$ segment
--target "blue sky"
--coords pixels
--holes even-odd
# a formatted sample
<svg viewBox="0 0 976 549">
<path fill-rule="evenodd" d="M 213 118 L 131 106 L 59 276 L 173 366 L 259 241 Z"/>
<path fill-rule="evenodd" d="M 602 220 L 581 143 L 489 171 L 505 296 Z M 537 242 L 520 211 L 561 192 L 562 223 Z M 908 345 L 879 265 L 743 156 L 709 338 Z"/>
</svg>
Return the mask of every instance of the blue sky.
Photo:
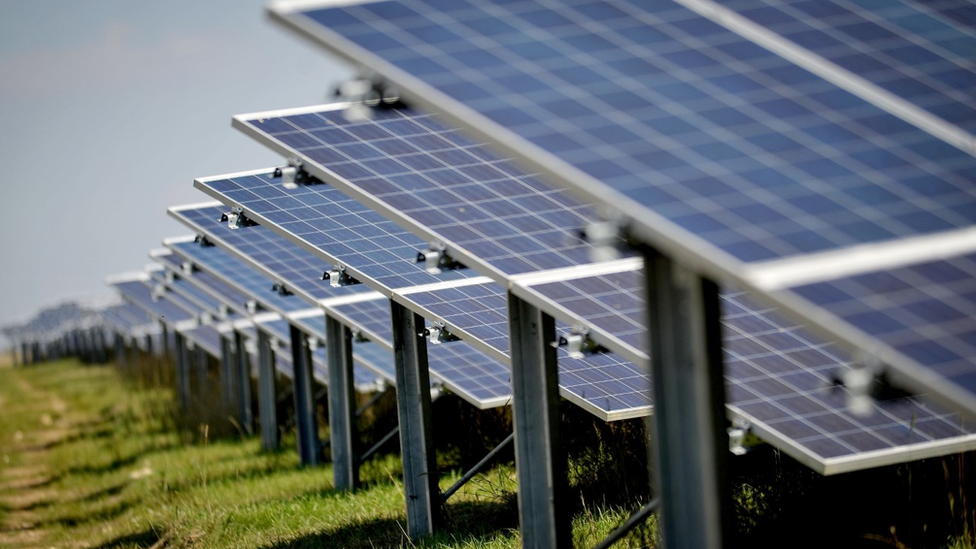
<svg viewBox="0 0 976 549">
<path fill-rule="evenodd" d="M 268 20 L 261 0 L 168 0 L 164 2 L 101 0 L 70 2 L 51 0 L 0 0 L 0 241 L 0 325 L 25 320 L 39 308 L 69 299 L 108 293 L 102 280 L 111 273 L 141 269 L 149 260 L 147 252 L 167 236 L 188 233 L 164 213 L 168 206 L 207 200 L 206 196 L 192 188 L 192 178 L 276 165 L 281 159 L 229 127 L 232 114 L 323 103 L 330 89 L 351 74 L 350 70 Z"/>
</svg>

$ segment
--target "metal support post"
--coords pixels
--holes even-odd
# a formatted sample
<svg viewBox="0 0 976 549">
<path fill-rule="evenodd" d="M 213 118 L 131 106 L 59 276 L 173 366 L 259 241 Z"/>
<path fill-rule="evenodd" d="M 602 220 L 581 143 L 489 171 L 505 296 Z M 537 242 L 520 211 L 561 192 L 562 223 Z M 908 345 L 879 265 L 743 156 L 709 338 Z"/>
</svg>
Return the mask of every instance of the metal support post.
<svg viewBox="0 0 976 549">
<path fill-rule="evenodd" d="M 262 446 L 263 450 L 276 450 L 280 445 L 280 436 L 278 428 L 277 407 L 277 382 L 274 352 L 271 343 L 271 338 L 260 328 L 257 332 L 258 362 L 258 401 Z"/>
<path fill-rule="evenodd" d="M 331 452 L 334 476 L 334 486 L 336 490 L 350 490 L 356 488 L 359 483 L 358 457 L 355 451 L 356 428 L 355 417 L 355 391 L 353 373 L 353 362 L 352 335 L 349 329 L 331 316 L 326 315 L 325 322 L 329 378 L 328 391 Z"/>
<path fill-rule="evenodd" d="M 125 368 L 125 350 L 124 339 L 122 335 L 118 333 L 115 333 L 114 338 L 114 347 L 115 361 L 118 368 L 123 369 Z"/>
<path fill-rule="evenodd" d="M 556 340 L 554 319 L 536 307 L 509 293 L 508 297 L 509 327 L 512 356 L 513 415 L 516 449 L 516 465 L 519 485 L 518 498 L 523 547 L 535 549 L 570 547 L 572 543 L 569 514 L 564 507 L 567 500 L 564 494 L 567 486 L 565 456 L 562 452 L 559 433 L 560 414 L 559 409 L 558 375 L 556 350 L 552 343 Z"/>
<path fill-rule="evenodd" d="M 240 424 L 238 401 L 239 385 L 235 348 L 230 335 L 221 334 L 220 380 L 221 394 L 221 403 L 225 414 L 236 424 Z"/>
<path fill-rule="evenodd" d="M 171 351 L 169 343 L 170 337 L 170 331 L 167 325 L 164 323 L 162 326 L 162 348 L 163 356 L 167 358 L 171 357 Z"/>
<path fill-rule="evenodd" d="M 396 373 L 397 400 L 402 462 L 407 512 L 407 533 L 413 539 L 418 539 L 433 532 L 441 522 L 440 496 L 438 492 L 438 476 L 432 438 L 430 386 L 423 318 L 391 300 L 391 311 Z"/>
<path fill-rule="evenodd" d="M 190 362 L 191 358 L 184 336 L 177 332 L 175 335 L 176 359 L 176 380 L 177 400 L 181 409 L 186 410 L 190 402 L 190 393 L 191 389 L 190 380 Z"/>
<path fill-rule="evenodd" d="M 657 458 L 656 481 L 662 503 L 662 520 L 663 538 L 668 549 L 716 549 L 726 543 L 729 530 L 730 493 L 726 484 L 727 438 L 724 411 L 724 383 L 722 358 L 719 291 L 715 283 L 687 270 L 652 249 L 644 252 L 652 371 L 655 408 L 656 433 L 654 437 Z"/>
<path fill-rule="evenodd" d="M 249 435 L 254 432 L 254 420 L 252 410 L 252 391 L 250 358 L 245 346 L 245 340 L 243 335 L 235 330 L 233 336 L 236 375 L 238 382 L 237 393 L 236 397 L 238 410 L 237 412 L 241 426 L 245 433 Z"/>
<path fill-rule="evenodd" d="M 290 325 L 290 333 L 294 373 L 293 380 L 298 451 L 303 465 L 316 465 L 320 463 L 320 446 L 316 410 L 316 405 L 313 395 L 312 356 L 305 334 L 294 325 Z"/>
</svg>

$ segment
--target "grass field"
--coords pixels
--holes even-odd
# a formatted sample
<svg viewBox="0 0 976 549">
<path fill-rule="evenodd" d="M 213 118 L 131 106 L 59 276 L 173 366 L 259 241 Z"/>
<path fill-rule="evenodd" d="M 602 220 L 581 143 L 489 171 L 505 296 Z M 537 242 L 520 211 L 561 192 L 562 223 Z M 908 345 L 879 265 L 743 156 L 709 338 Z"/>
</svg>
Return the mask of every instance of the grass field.
<svg viewBox="0 0 976 549">
<path fill-rule="evenodd" d="M 205 433 L 181 433 L 174 425 L 170 392 L 157 389 L 128 390 L 113 368 L 66 361 L 22 368 L 0 367 L 0 547 L 18 548 L 37 547 L 195 547 L 200 548 L 413 547 L 404 533 L 404 504 L 398 455 L 380 456 L 362 466 L 363 488 L 351 494 L 332 492 L 330 467 L 301 468 L 292 444 L 286 442 L 282 451 L 263 454 L 256 439 L 211 441 Z M 517 528 L 514 470 L 510 464 L 501 464 L 468 484 L 447 506 L 448 532 L 424 541 L 420 547 L 500 548 L 521 546 Z M 573 526 L 577 546 L 592 546 L 629 515 L 631 507 L 609 510 L 583 502 Z M 621 547 L 653 544 L 653 523 Z M 458 478 L 458 472 L 444 475 L 442 489 Z"/>
<path fill-rule="evenodd" d="M 62 361 L 21 368 L 0 365 L 0 548 L 68 547 L 115 548 L 341 548 L 430 547 L 486 549 L 519 547 L 515 472 L 509 456 L 465 486 L 446 506 L 446 527 L 438 534 L 415 544 L 406 537 L 400 458 L 394 452 L 375 457 L 362 466 L 363 487 L 351 494 L 332 491 L 330 467 L 300 468 L 292 439 L 286 439 L 280 452 L 262 452 L 257 438 L 235 436 L 215 441 L 206 427 L 189 429 L 176 417 L 171 391 L 123 380 L 115 368 Z M 971 495 L 976 492 L 976 457 L 966 454 L 823 478 L 768 447 L 732 461 L 736 547 L 974 549 L 976 524 Z M 632 513 L 647 496 L 645 435 L 639 421 L 606 424 L 569 405 L 563 415 L 564 449 L 568 455 L 574 547 L 592 547 Z M 484 454 L 485 432 L 508 433 L 505 413 L 477 416 L 463 402 L 440 399 L 435 417 L 442 490 L 458 478 L 461 463 Z M 615 547 L 653 547 L 657 544 L 654 517 Z"/>
</svg>

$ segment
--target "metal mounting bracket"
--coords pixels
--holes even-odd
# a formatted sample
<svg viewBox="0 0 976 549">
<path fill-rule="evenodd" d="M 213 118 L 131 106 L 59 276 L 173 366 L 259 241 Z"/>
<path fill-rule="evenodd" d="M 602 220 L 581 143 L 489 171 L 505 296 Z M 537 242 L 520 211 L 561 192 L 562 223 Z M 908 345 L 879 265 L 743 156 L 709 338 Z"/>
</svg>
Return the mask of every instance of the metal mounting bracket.
<svg viewBox="0 0 976 549">
<path fill-rule="evenodd" d="M 729 437 L 729 451 L 736 456 L 744 455 L 757 446 L 762 444 L 762 441 L 751 432 L 752 424 L 747 420 L 740 417 L 736 417 L 732 419 L 732 424 L 727 430 Z"/>
<path fill-rule="evenodd" d="M 188 261 L 181 262 L 181 270 L 184 277 L 192 276 L 192 274 L 195 269 L 193 263 Z"/>
<path fill-rule="evenodd" d="M 288 296 L 293 295 L 293 292 L 288 289 L 284 283 L 279 281 L 274 282 L 272 287 L 272 291 L 276 292 L 277 294 L 284 297 Z"/>
<path fill-rule="evenodd" d="M 246 216 L 241 206 L 233 206 L 230 213 L 222 214 L 220 221 L 228 223 L 228 228 L 235 229 L 257 225 L 258 224 Z"/>
<path fill-rule="evenodd" d="M 570 358 L 580 359 L 589 354 L 594 354 L 606 352 L 607 350 L 592 340 L 589 336 L 588 330 L 582 327 L 574 326 L 568 333 L 560 334 L 557 341 L 553 343 L 553 347 L 565 347 L 568 353 Z"/>
<path fill-rule="evenodd" d="M 422 335 L 429 338 L 430 343 L 435 345 L 447 342 L 456 341 L 461 339 L 449 331 L 444 323 L 436 320 L 430 328 L 426 328 Z"/>
<path fill-rule="evenodd" d="M 288 189 L 295 189 L 301 184 L 311 184 L 320 183 L 320 181 L 303 169 L 303 162 L 300 158 L 294 157 L 289 157 L 285 166 L 275 168 L 271 176 L 272 179 L 281 179 L 282 186 Z"/>
<path fill-rule="evenodd" d="M 202 247 L 212 247 L 216 245 L 208 239 L 206 235 L 199 234 L 194 237 L 194 242 L 198 244 Z M 220 222 L 226 221 L 223 214 L 222 216 Z"/>
<path fill-rule="evenodd" d="M 322 276 L 322 280 L 329 280 L 332 287 L 337 287 L 360 284 L 361 282 L 347 273 L 344 265 L 335 265 L 332 270 L 325 271 Z"/>
<path fill-rule="evenodd" d="M 429 273 L 438 274 L 445 270 L 451 270 L 464 268 L 464 265 L 452 258 L 446 251 L 446 245 L 438 242 L 431 242 L 426 250 L 418 252 L 416 262 L 425 264 L 425 268 Z"/>
<path fill-rule="evenodd" d="M 161 284 L 156 284 L 152 286 L 151 294 L 152 302 L 156 302 L 160 299 L 166 295 L 167 291 L 166 287 Z"/>
<path fill-rule="evenodd" d="M 360 120 L 372 118 L 372 108 L 400 108 L 404 106 L 398 89 L 391 85 L 378 75 L 363 75 L 342 83 L 335 90 L 336 97 L 351 103 L 344 113 L 348 120 Z"/>
<path fill-rule="evenodd" d="M 619 259 L 625 247 L 625 241 L 622 237 L 623 232 L 619 223 L 612 221 L 594 222 L 580 231 L 578 237 L 591 245 L 590 258 L 595 262 L 601 262 Z"/>
</svg>

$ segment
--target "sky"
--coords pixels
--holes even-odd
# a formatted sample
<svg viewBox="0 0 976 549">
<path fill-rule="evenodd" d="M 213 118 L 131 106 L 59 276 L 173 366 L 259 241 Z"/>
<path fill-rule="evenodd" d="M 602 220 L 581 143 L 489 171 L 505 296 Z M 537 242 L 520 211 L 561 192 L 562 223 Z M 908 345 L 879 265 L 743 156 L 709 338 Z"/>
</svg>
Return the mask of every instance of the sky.
<svg viewBox="0 0 976 549">
<path fill-rule="evenodd" d="M 168 206 L 206 201 L 208 197 L 191 187 L 193 178 L 279 165 L 282 159 L 230 127 L 233 114 L 323 103 L 352 70 L 267 19 L 263 0 L 168 0 L 164 2 L 128 0 L 0 0 L 0 326 L 25 321 L 40 308 L 68 300 L 111 295 L 103 280 L 110 274 L 141 269 L 149 262 L 148 251 L 161 245 L 162 238 L 189 233 L 165 213 Z"/>
</svg>

